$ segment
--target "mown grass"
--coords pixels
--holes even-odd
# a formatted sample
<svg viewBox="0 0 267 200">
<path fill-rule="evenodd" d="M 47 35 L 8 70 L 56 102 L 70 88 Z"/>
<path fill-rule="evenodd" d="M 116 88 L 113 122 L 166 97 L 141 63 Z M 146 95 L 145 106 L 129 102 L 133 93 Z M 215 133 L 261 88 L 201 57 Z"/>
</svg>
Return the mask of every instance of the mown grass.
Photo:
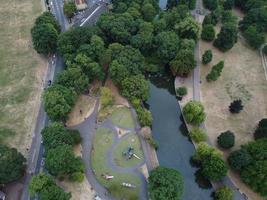
<svg viewBox="0 0 267 200">
<path fill-rule="evenodd" d="M 134 120 L 132 116 L 132 114 L 129 108 L 125 107 L 120 107 L 118 108 L 112 112 L 110 118 L 112 122 L 120 127 L 125 128 L 134 128 L 135 126 Z"/>
</svg>

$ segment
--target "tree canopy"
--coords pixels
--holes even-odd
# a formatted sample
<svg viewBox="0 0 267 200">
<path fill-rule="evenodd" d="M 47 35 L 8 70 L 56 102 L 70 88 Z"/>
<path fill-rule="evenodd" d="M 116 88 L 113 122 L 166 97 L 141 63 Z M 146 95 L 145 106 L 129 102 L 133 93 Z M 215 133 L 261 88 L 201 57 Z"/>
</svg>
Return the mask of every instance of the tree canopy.
<svg viewBox="0 0 267 200">
<path fill-rule="evenodd" d="M 186 121 L 191 124 L 194 125 L 199 125 L 203 122 L 204 122 L 206 115 L 204 111 L 204 107 L 200 102 L 196 101 L 190 101 L 184 106 L 183 111 L 184 116 Z"/>
</svg>

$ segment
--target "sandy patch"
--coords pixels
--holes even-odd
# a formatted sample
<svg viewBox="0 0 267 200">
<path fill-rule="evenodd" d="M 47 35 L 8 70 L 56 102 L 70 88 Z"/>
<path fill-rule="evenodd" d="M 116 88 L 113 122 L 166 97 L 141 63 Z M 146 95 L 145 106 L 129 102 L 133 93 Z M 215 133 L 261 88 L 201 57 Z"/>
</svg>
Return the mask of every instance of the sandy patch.
<svg viewBox="0 0 267 200">
<path fill-rule="evenodd" d="M 116 133 L 117 133 L 119 138 L 120 138 L 124 135 L 130 133 L 130 132 L 131 131 L 127 130 L 117 127 L 115 127 L 116 131 Z"/>
<path fill-rule="evenodd" d="M 191 73 L 187 78 L 176 77 L 175 80 L 175 89 L 176 89 L 180 87 L 186 87 L 187 89 L 187 95 L 183 96 L 182 100 L 180 101 L 179 102 L 182 107 L 188 102 L 192 100 L 193 100 L 193 82 L 192 77 L 193 77 Z"/>
</svg>

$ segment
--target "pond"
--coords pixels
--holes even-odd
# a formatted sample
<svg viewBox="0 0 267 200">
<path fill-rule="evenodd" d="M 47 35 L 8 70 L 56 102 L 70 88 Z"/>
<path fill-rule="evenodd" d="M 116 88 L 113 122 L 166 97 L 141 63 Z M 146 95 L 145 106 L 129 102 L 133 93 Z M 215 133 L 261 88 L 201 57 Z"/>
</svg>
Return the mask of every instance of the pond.
<svg viewBox="0 0 267 200">
<path fill-rule="evenodd" d="M 203 189 L 203 181 L 197 183 L 195 174 L 198 168 L 193 167 L 190 163 L 190 159 L 196 150 L 184 132 L 180 129 L 183 124 L 181 117 L 181 111 L 174 93 L 174 80 L 168 76 L 157 75 L 150 79 L 150 97 L 147 104 L 153 116 L 152 133 L 155 140 L 159 143 L 159 147 L 157 151 L 157 154 L 160 166 L 163 166 L 176 169 L 182 174 L 184 181 L 184 188 L 183 200 L 207 200 L 211 199 L 212 188 Z M 201 183 L 202 189 L 200 186 Z"/>
</svg>

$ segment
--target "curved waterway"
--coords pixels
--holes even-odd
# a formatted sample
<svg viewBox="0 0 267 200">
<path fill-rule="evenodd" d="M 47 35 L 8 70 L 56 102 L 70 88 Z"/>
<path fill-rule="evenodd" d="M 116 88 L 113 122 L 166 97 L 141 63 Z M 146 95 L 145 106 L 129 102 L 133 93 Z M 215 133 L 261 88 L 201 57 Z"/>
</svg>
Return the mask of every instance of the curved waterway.
<svg viewBox="0 0 267 200">
<path fill-rule="evenodd" d="M 184 187 L 183 200 L 209 200 L 213 198 L 211 198 L 212 188 L 205 189 L 201 188 L 197 182 L 195 174 L 197 169 L 190 164 L 190 160 L 191 156 L 195 153 L 195 148 L 186 135 L 182 133 L 181 128 L 183 124 L 181 117 L 181 111 L 177 102 L 177 100 L 174 94 L 173 79 L 166 77 L 153 78 L 150 84 L 150 97 L 147 103 L 153 117 L 152 131 L 153 137 L 159 144 L 159 147 L 157 151 L 157 154 L 160 166 L 163 166 L 176 169 L 182 174 L 184 181 Z"/>
</svg>

